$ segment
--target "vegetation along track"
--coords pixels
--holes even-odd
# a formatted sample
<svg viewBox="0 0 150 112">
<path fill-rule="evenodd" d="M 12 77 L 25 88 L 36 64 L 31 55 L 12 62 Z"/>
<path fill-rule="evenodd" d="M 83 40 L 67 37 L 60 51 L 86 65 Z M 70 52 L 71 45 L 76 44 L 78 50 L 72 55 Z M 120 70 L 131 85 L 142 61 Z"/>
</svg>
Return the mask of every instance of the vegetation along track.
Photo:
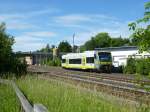
<svg viewBox="0 0 150 112">
<path fill-rule="evenodd" d="M 111 74 L 87 72 L 80 71 L 66 70 L 59 67 L 46 67 L 40 66 L 42 67 L 36 66 L 29 66 L 28 69 L 29 72 L 44 74 L 45 74 L 46 78 L 47 76 L 49 77 L 62 80 L 62 79 L 66 81 L 73 81 L 75 85 L 76 84 L 80 84 L 82 86 L 99 91 L 103 91 L 108 93 L 111 94 L 122 97 L 132 99 L 132 100 L 143 101 L 147 103 L 150 103 L 150 92 L 145 90 L 150 89 L 150 80 L 146 79 L 141 80 L 137 80 L 135 77 L 131 76 L 125 76 L 121 74 L 117 74 L 113 73 Z M 145 88 L 147 89 L 142 89 Z"/>
</svg>

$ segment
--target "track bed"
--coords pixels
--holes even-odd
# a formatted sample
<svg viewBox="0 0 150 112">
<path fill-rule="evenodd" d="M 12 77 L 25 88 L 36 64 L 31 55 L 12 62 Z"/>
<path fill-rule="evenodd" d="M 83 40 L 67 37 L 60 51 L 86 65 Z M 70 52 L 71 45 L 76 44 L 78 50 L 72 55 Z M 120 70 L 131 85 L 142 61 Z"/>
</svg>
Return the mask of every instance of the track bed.
<svg viewBox="0 0 150 112">
<path fill-rule="evenodd" d="M 62 80 L 67 81 L 67 82 L 72 81 L 76 84 L 80 84 L 80 85 L 91 89 L 94 90 L 106 92 L 110 94 L 112 94 L 116 96 L 127 98 L 138 101 L 143 101 L 146 103 L 150 103 L 150 92 L 149 92 L 145 90 L 150 89 L 150 80 L 149 80 L 145 78 L 139 80 L 135 77 L 126 75 L 113 73 L 111 74 L 102 73 L 86 72 L 81 71 L 69 70 L 63 69 L 59 67 L 54 67 L 34 66 L 30 66 L 28 69 L 29 72 L 36 73 L 43 75 L 46 77 Z"/>
</svg>

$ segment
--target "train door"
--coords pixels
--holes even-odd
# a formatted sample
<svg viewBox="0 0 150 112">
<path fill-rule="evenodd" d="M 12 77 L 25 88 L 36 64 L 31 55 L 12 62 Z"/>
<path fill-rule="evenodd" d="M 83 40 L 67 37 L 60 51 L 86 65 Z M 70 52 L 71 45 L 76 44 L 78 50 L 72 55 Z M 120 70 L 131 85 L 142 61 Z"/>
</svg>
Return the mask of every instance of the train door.
<svg viewBox="0 0 150 112">
<path fill-rule="evenodd" d="M 84 55 L 82 58 L 82 69 L 85 69 L 86 59 Z"/>
<path fill-rule="evenodd" d="M 66 66 L 68 69 L 69 65 L 69 59 L 66 59 Z"/>
<path fill-rule="evenodd" d="M 97 53 L 95 51 L 94 56 L 94 65 L 97 70 L 99 70 L 99 61 Z"/>
</svg>

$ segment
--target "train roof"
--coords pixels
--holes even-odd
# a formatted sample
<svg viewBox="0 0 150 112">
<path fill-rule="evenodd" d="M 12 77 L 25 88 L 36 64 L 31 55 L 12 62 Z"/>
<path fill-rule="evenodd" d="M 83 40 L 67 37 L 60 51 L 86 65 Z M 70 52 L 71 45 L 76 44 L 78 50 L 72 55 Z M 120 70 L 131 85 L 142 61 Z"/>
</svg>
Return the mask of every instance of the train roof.
<svg viewBox="0 0 150 112">
<path fill-rule="evenodd" d="M 65 55 L 62 56 L 62 58 L 80 58 L 85 56 L 88 57 L 94 57 L 95 52 L 100 52 L 98 51 L 95 50 L 91 51 L 85 51 L 82 53 L 69 53 Z M 106 52 L 108 52 L 107 50 Z M 102 50 L 102 52 L 103 52 L 103 51 Z"/>
<path fill-rule="evenodd" d="M 113 47 L 99 48 L 95 48 L 96 51 L 128 51 L 133 50 L 137 50 L 139 49 L 135 46 L 124 46 L 120 47 Z"/>
<path fill-rule="evenodd" d="M 72 58 L 76 58 L 74 57 L 79 58 L 80 58 L 84 56 L 89 57 L 93 57 L 94 56 L 94 52 L 96 51 L 86 51 L 82 53 L 69 53 L 65 55 L 62 56 L 62 58 L 69 58 L 67 57 Z"/>
</svg>

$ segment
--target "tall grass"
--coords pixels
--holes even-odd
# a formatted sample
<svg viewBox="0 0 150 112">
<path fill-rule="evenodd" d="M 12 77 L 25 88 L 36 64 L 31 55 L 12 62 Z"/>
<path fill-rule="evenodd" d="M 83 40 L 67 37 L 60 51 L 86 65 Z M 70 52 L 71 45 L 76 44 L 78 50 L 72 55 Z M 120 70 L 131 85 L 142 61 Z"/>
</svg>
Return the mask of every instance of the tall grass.
<svg viewBox="0 0 150 112">
<path fill-rule="evenodd" d="M 97 94 L 95 93 L 91 93 L 83 91 L 80 89 L 76 87 L 75 88 L 67 85 L 65 84 L 50 80 L 45 80 L 39 79 L 36 77 L 26 76 L 28 77 L 24 77 L 24 79 L 19 79 L 17 82 L 19 86 L 31 102 L 37 103 L 41 103 L 45 105 L 48 109 L 51 112 L 135 112 L 140 111 L 142 112 L 143 109 L 141 110 L 135 106 L 131 105 L 127 103 L 122 103 L 113 101 L 106 100 Z M 144 112 L 148 112 L 147 110 Z"/>
<path fill-rule="evenodd" d="M 0 112 L 20 112 L 20 104 L 14 91 L 10 86 L 6 85 L 0 84 Z"/>
</svg>

